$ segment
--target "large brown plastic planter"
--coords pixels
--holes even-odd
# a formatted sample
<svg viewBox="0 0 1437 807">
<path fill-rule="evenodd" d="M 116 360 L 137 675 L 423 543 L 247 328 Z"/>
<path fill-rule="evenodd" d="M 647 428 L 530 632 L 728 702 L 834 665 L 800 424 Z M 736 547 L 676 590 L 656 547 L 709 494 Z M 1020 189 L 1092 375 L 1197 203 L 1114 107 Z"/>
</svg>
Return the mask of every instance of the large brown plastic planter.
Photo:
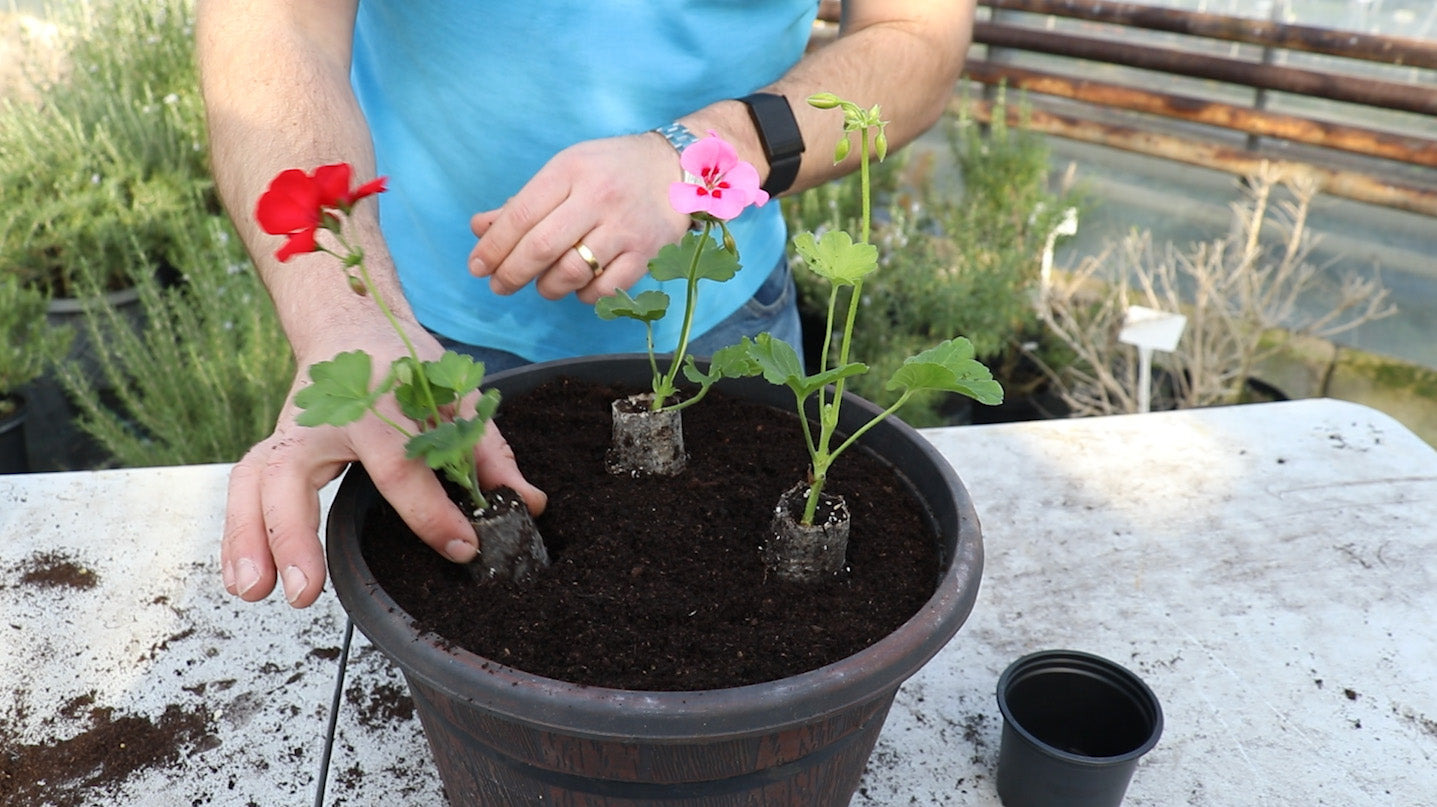
<svg viewBox="0 0 1437 807">
<path fill-rule="evenodd" d="M 929 661 L 954 635 L 973 608 L 983 567 L 979 522 L 968 495 L 951 467 L 922 436 L 891 418 L 865 435 L 864 446 L 892 464 L 927 504 L 941 544 L 941 579 L 926 605 L 895 632 L 853 656 L 813 671 L 767 683 L 717 690 L 678 692 L 628 691 L 578 685 L 526 673 L 450 646 L 437 635 L 422 633 L 376 582 L 360 554 L 361 521 L 377 494 L 361 467 L 352 467 L 337 493 L 328 522 L 328 559 L 335 592 L 358 628 L 403 670 L 451 804 L 579 807 L 845 805 L 851 800 L 899 685 Z M 649 368 L 646 356 L 614 356 L 546 363 L 496 375 L 487 383 L 509 397 L 561 375 L 588 380 L 648 384 Z M 792 392 L 756 379 L 724 383 L 725 391 L 781 407 L 792 406 Z M 845 403 L 844 429 L 853 429 L 876 411 L 871 404 L 853 397 Z"/>
</svg>

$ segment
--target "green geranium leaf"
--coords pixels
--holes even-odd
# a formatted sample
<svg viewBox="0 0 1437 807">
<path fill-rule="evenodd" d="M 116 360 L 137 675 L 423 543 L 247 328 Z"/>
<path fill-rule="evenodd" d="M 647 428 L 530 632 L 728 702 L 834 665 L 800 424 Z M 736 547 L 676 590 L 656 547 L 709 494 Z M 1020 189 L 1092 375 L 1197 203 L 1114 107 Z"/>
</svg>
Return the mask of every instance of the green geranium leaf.
<svg viewBox="0 0 1437 807">
<path fill-rule="evenodd" d="M 496 390 L 487 390 L 479 399 L 476 405 L 476 417 L 485 421 L 492 419 L 495 414 L 500 403 L 501 397 L 500 393 Z"/>
<path fill-rule="evenodd" d="M 830 230 L 817 239 L 809 232 L 801 233 L 793 239 L 794 247 L 812 271 L 836 285 L 854 285 L 878 268 L 878 252 L 874 245 L 854 242 L 849 234 L 841 230 Z"/>
<path fill-rule="evenodd" d="M 750 357 L 756 363 L 765 379 L 771 383 L 786 385 L 801 397 L 809 395 L 824 387 L 841 379 L 867 372 L 867 366 L 858 362 L 832 368 L 822 373 L 810 376 L 806 375 L 804 366 L 795 349 L 786 342 L 772 338 L 769 333 L 760 333 L 753 342 L 743 342 Z"/>
<path fill-rule="evenodd" d="M 738 378 L 758 375 L 761 371 L 757 362 L 750 354 L 751 340 L 745 336 L 740 344 L 730 345 L 715 351 L 710 359 L 708 373 L 701 371 L 692 355 L 686 356 L 686 363 L 683 371 L 686 378 L 692 383 L 704 386 L 708 386 L 723 378 Z"/>
<path fill-rule="evenodd" d="M 797 390 L 802 388 L 802 382 L 805 376 L 803 363 L 794 348 L 786 342 L 775 339 L 767 332 L 758 334 L 752 342 L 746 341 L 742 343 L 764 377 L 769 383 L 786 385 Z"/>
<path fill-rule="evenodd" d="M 484 421 L 476 418 L 445 421 L 410 438 L 406 445 L 406 453 L 409 458 L 422 458 L 431 469 L 439 469 L 457 466 L 464 463 L 483 434 L 486 425 Z"/>
<path fill-rule="evenodd" d="M 406 453 L 409 458 L 422 458 L 431 469 L 454 468 L 466 468 L 472 459 L 474 448 L 484 434 L 487 421 L 493 418 L 499 404 L 500 396 L 496 390 L 489 390 L 480 397 L 475 418 L 458 418 L 440 423 L 411 437 L 406 444 Z"/>
<path fill-rule="evenodd" d="M 420 383 L 420 375 L 426 372 L 426 368 L 410 357 L 400 357 L 392 364 L 392 374 L 396 381 L 394 395 L 402 413 L 407 417 L 417 422 L 426 423 L 432 421 L 435 417 L 437 407 L 446 405 L 455 400 L 454 393 L 446 388 L 429 385 L 427 393 L 425 385 Z"/>
<path fill-rule="evenodd" d="M 645 322 L 657 321 L 665 316 L 670 302 L 669 296 L 662 291 L 652 290 L 641 292 L 636 298 L 631 296 L 623 289 L 616 289 L 616 294 L 599 298 L 595 306 L 596 312 L 601 319 L 612 320 L 621 316 Z"/>
<path fill-rule="evenodd" d="M 475 360 L 472 356 L 452 351 L 446 351 L 439 360 L 425 362 L 424 369 L 429 381 L 432 385 L 450 390 L 454 396 L 460 398 L 478 389 L 486 372 L 483 363 Z"/>
<path fill-rule="evenodd" d="M 974 359 L 974 349 L 969 339 L 958 337 L 941 343 L 907 359 L 887 384 L 888 390 L 937 390 L 963 394 L 989 406 L 1003 402 L 1003 391 L 1000 384 L 994 380 L 989 369 Z"/>
<path fill-rule="evenodd" d="M 650 261 L 648 267 L 650 275 L 660 281 L 688 278 L 695 249 L 700 250 L 698 264 L 695 270 L 697 279 L 706 279 L 722 282 L 730 279 L 742 268 L 737 257 L 725 250 L 711 238 L 703 234 L 689 231 L 678 244 L 666 244 L 654 259 Z"/>
<path fill-rule="evenodd" d="M 372 363 L 369 354 L 359 351 L 339 353 L 335 358 L 313 365 L 309 372 L 312 383 L 295 395 L 295 403 L 303 410 L 295 420 L 302 426 L 332 425 L 342 426 L 356 421 L 363 417 L 385 391 L 384 384 L 371 391 Z"/>
</svg>

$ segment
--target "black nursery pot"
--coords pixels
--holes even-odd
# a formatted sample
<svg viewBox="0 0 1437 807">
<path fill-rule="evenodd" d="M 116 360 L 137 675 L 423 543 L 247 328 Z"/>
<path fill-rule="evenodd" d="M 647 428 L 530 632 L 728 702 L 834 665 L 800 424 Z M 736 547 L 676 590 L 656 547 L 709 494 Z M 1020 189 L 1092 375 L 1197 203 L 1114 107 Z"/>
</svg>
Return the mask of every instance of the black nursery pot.
<svg viewBox="0 0 1437 807">
<path fill-rule="evenodd" d="M 997 790 L 1005 807 L 1118 807 L 1140 758 L 1155 746 L 1161 734 L 1163 721 L 1159 703 L 1150 688 L 1130 671 L 1104 658 L 1076 651 L 1053 650 L 1034 653 L 1014 661 L 999 678 L 996 697 L 1004 720 L 997 777 Z"/>
<path fill-rule="evenodd" d="M 926 504 L 941 545 L 941 579 L 924 607 L 894 632 L 859 653 L 825 667 L 772 682 L 724 689 L 680 692 L 631 691 L 579 685 L 530 674 L 475 655 L 420 630 L 376 582 L 359 551 L 363 518 L 378 494 L 361 468 L 353 466 L 341 485 L 329 514 L 327 552 L 335 592 L 359 629 L 403 670 L 451 804 L 491 805 L 753 807 L 784 805 L 842 806 L 851 800 L 899 685 L 933 657 L 965 622 L 977 596 L 983 557 L 978 519 L 964 487 L 942 456 L 911 428 L 892 418 L 865 435 L 864 445 L 893 464 Z M 487 382 L 508 398 L 560 376 L 596 381 L 648 384 L 648 357 L 629 355 L 552 362 L 498 374 Z M 792 392 L 753 378 L 723 385 L 725 391 L 781 407 L 792 406 Z M 877 409 L 855 397 L 845 404 L 844 429 L 851 430 Z"/>
<path fill-rule="evenodd" d="M 25 436 L 25 424 L 28 412 L 28 406 L 24 397 L 16 394 L 9 397 L 16 407 L 10 414 L 0 416 L 0 474 L 22 473 L 30 471 Z"/>
</svg>

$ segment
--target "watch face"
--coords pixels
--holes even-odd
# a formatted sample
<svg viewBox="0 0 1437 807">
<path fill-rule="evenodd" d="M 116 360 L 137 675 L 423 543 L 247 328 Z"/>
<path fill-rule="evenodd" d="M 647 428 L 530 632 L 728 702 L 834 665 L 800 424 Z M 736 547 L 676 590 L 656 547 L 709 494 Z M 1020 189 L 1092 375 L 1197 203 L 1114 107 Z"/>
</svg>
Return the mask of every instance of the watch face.
<svg viewBox="0 0 1437 807">
<path fill-rule="evenodd" d="M 801 134 L 789 103 L 784 96 L 768 93 L 757 93 L 742 99 L 749 109 L 770 160 L 785 157 L 795 157 L 805 150 Z"/>
<path fill-rule="evenodd" d="M 800 156 L 805 149 L 801 134 L 789 103 L 785 97 L 770 93 L 757 93 L 741 99 L 747 106 L 769 162 L 769 176 L 761 188 L 771 196 L 779 195 L 790 187 L 797 175 L 801 160 Z"/>
</svg>

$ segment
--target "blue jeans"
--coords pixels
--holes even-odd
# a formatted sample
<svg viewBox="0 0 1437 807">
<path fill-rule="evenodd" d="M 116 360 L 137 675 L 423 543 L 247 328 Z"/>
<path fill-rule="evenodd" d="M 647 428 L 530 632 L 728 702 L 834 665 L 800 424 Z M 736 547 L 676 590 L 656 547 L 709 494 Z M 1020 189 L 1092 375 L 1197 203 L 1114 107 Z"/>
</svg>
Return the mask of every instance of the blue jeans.
<svg viewBox="0 0 1437 807">
<path fill-rule="evenodd" d="M 775 338 L 790 343 L 803 360 L 802 335 L 797 306 L 797 294 L 788 260 L 785 255 L 778 263 L 764 283 L 757 289 L 753 297 L 735 312 L 708 331 L 690 342 L 689 352 L 696 356 L 708 356 L 718 349 L 739 342 L 742 336 L 755 336 L 761 332 L 768 332 Z M 519 355 L 505 351 L 462 343 L 435 333 L 441 345 L 450 350 L 467 354 L 484 363 L 486 375 L 532 363 Z"/>
</svg>

